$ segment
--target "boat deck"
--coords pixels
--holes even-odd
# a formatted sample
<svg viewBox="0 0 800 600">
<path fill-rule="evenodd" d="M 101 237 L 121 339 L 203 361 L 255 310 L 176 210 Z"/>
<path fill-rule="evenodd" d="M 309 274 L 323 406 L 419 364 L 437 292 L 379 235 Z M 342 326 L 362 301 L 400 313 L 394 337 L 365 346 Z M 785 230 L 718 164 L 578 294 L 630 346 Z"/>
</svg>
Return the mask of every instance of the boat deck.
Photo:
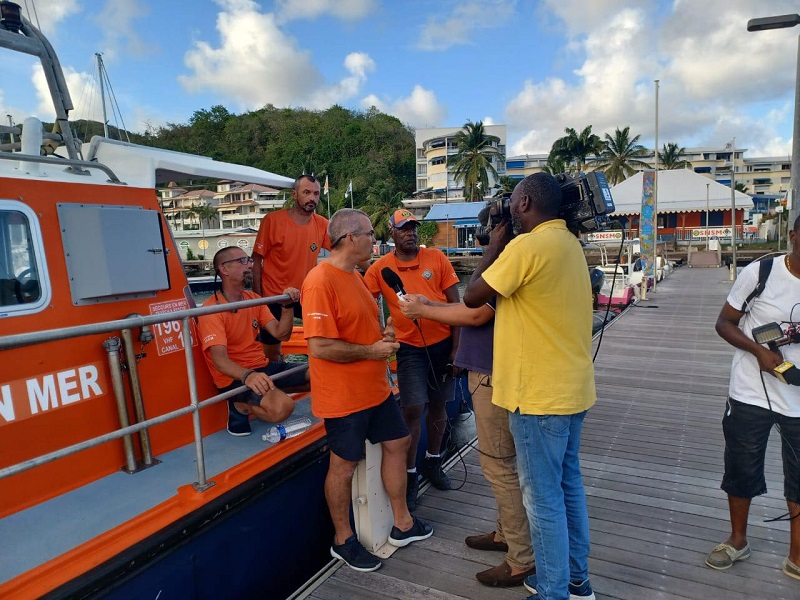
<svg viewBox="0 0 800 600">
<path fill-rule="evenodd" d="M 714 333 L 714 322 L 731 286 L 726 269 L 680 269 L 658 286 L 658 291 L 607 329 L 595 364 L 598 402 L 585 421 L 581 456 L 589 508 L 592 546 L 589 563 L 591 583 L 599 600 L 799 598 L 800 582 L 785 576 L 779 568 L 788 551 L 788 522 L 764 522 L 787 512 L 782 493 L 781 451 L 775 434 L 771 438 L 767 463 L 768 494 L 753 500 L 748 533 L 753 552 L 751 558 L 722 573 L 703 566 L 706 554 L 729 534 L 726 497 L 720 489 L 724 446 L 720 422 L 725 403 L 732 349 Z M 484 587 L 475 580 L 474 573 L 499 563 L 504 554 L 474 551 L 463 545 L 464 536 L 493 530 L 496 513 L 490 489 L 482 476 L 474 450 L 449 472 L 455 484 L 467 478 L 460 489 L 444 493 L 430 488 L 422 495 L 416 514 L 434 524 L 434 537 L 399 550 L 375 573 L 360 574 L 348 568 L 332 568 L 334 574 L 306 595 L 317 600 L 350 599 L 518 599 L 527 596 L 524 588 L 501 589 Z"/>
</svg>

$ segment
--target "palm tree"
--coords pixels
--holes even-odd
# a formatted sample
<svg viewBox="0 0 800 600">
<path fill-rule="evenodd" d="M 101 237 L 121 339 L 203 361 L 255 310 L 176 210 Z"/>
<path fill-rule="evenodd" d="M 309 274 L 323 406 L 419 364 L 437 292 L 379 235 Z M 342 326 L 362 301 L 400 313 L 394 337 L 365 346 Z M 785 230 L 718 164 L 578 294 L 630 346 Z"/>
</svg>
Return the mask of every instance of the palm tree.
<svg viewBox="0 0 800 600">
<path fill-rule="evenodd" d="M 385 182 L 381 182 L 368 190 L 366 198 L 366 203 L 363 207 L 364 212 L 368 214 L 377 239 L 385 241 L 389 239 L 389 228 L 388 223 L 390 215 L 397 209 L 401 207 L 401 203 L 403 196 L 402 192 L 398 191 Z"/>
<path fill-rule="evenodd" d="M 448 157 L 447 166 L 452 166 L 456 184 L 463 184 L 464 190 L 464 196 L 467 201 L 480 201 L 489 190 L 489 172 L 496 181 L 498 176 L 492 161 L 499 163 L 504 157 L 497 146 L 500 140 L 497 136 L 487 134 L 481 121 L 475 123 L 468 121 L 461 130 L 453 137 L 458 151 L 453 155 Z"/>
<path fill-rule="evenodd" d="M 630 128 L 626 126 L 623 130 L 616 129 L 613 136 L 605 133 L 605 146 L 600 155 L 600 159 L 594 166 L 594 170 L 603 170 L 611 185 L 615 185 L 635 173 L 639 169 L 648 168 L 648 164 L 638 158 L 647 155 L 645 147 L 638 143 L 640 135 L 630 138 Z"/>
<path fill-rule="evenodd" d="M 568 164 L 563 158 L 556 156 L 552 152 L 548 157 L 546 164 L 542 169 L 545 172 L 554 176 L 562 173 L 566 173 L 568 169 Z"/>
<path fill-rule="evenodd" d="M 579 135 L 575 129 L 569 127 L 565 129 L 566 136 L 556 140 L 551 149 L 551 156 L 563 159 L 568 165 L 574 163 L 577 172 L 582 172 L 585 167 L 587 157 L 592 154 L 598 156 L 604 149 L 605 144 L 598 136 L 592 133 L 592 126 L 590 125 L 582 130 Z"/>
<path fill-rule="evenodd" d="M 685 154 L 685 147 L 680 147 L 675 143 L 663 144 L 663 151 L 659 152 L 659 160 L 660 166 L 665 170 L 670 170 L 690 168 L 692 163 L 680 157 Z"/>
<path fill-rule="evenodd" d="M 734 188 L 737 191 L 744 193 L 748 193 L 748 189 L 745 183 L 741 182 L 736 182 Z"/>
<path fill-rule="evenodd" d="M 506 175 L 504 175 L 499 177 L 498 186 L 499 184 L 500 189 L 499 191 L 503 193 L 511 193 L 520 180 L 512 178 Z"/>
<path fill-rule="evenodd" d="M 188 211 L 198 216 L 200 224 L 201 232 L 201 239 L 205 241 L 204 226 L 204 222 L 212 223 L 218 216 L 217 208 L 214 206 L 206 204 L 194 204 Z"/>
</svg>

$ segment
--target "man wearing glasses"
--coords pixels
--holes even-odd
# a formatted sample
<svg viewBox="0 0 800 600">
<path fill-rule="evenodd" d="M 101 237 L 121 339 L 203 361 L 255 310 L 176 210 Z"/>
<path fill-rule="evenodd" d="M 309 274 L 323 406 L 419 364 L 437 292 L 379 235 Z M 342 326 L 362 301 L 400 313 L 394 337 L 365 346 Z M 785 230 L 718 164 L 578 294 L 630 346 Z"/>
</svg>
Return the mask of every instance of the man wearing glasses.
<svg viewBox="0 0 800 600">
<path fill-rule="evenodd" d="M 394 523 L 387 542 L 399 547 L 430 537 L 433 528 L 410 514 L 406 502 L 405 459 L 410 440 L 409 433 L 386 378 L 386 361 L 398 348 L 391 323 L 382 331 L 379 322 L 378 308 L 355 266 L 371 257 L 374 233 L 368 216 L 360 210 L 342 209 L 331 217 L 328 233 L 332 241 L 330 257 L 312 270 L 305 279 L 302 289 L 304 332 L 309 348 L 309 365 L 313 385 L 312 410 L 316 417 L 324 418 L 331 459 L 325 483 L 325 494 L 335 531 L 331 555 L 346 562 L 353 569 L 364 572 L 373 571 L 381 567 L 381 561 L 365 549 L 354 534 L 350 521 L 351 483 L 355 468 L 364 455 L 366 440 L 382 446 L 381 477 L 392 507 Z"/>
<path fill-rule="evenodd" d="M 307 273 L 315 266 L 321 248 L 330 250 L 330 240 L 327 234 L 328 220 L 315 212 L 320 199 L 320 184 L 314 176 L 304 174 L 296 179 L 292 191 L 293 205 L 289 208 L 271 212 L 263 218 L 255 242 L 253 252 L 253 291 L 263 297 L 279 295 L 288 287 L 299 289 Z M 280 340 L 265 330 L 261 330 L 261 341 L 264 345 L 264 352 L 270 360 L 280 360 L 281 351 Z M 269 305 L 276 320 L 282 316 L 280 305 Z M 293 307 L 295 318 L 301 318 L 301 307 L 297 304 Z"/>
<path fill-rule="evenodd" d="M 263 305 L 198 317 L 198 326 L 204 357 L 215 384 L 221 393 L 245 385 L 248 390 L 228 400 L 229 412 L 227 430 L 232 436 L 250 436 L 251 428 L 248 415 L 252 414 L 261 421 L 278 422 L 285 420 L 293 412 L 294 404 L 286 392 L 307 391 L 309 378 L 307 368 L 288 375 L 281 380 L 279 390 L 271 376 L 297 366 L 279 361 L 268 361 L 257 339 L 259 329 L 263 328 L 278 340 L 289 340 L 293 325 L 293 304 L 277 305 L 281 312 L 279 320 L 275 318 L 267 306 Z M 221 289 L 205 302 L 204 306 L 216 305 L 260 298 L 256 293 L 244 289 L 251 285 L 253 276 L 253 261 L 240 247 L 226 247 L 217 252 L 213 261 L 215 273 L 221 280 Z M 299 301 L 299 290 L 289 287 L 281 292 L 290 296 L 293 302 Z"/>
<path fill-rule="evenodd" d="M 419 485 L 416 465 L 417 451 L 421 434 L 421 423 L 426 404 L 427 449 L 423 466 L 423 475 L 428 477 L 434 487 L 441 490 L 451 490 L 450 480 L 442 469 L 441 447 L 447 422 L 446 402 L 453 398 L 454 385 L 452 360 L 457 346 L 458 329 L 427 319 L 412 321 L 401 313 L 397 294 L 382 278 L 382 270 L 387 267 L 400 277 L 407 293 L 423 295 L 436 302 L 459 303 L 458 279 L 447 257 L 438 249 L 420 248 L 418 238 L 418 220 L 409 210 L 399 209 L 391 215 L 389 223 L 396 250 L 376 261 L 366 272 L 365 280 L 373 297 L 383 293 L 394 323 L 400 348 L 397 353 L 399 400 L 405 422 L 411 432 L 411 443 L 407 457 L 407 502 L 412 511 L 416 507 Z"/>
</svg>

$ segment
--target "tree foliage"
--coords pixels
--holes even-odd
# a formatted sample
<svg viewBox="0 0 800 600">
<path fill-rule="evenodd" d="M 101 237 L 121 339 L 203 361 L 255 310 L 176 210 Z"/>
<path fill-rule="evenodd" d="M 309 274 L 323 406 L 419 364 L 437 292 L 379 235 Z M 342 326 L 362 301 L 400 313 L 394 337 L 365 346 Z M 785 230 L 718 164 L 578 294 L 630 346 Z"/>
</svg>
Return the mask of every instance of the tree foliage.
<svg viewBox="0 0 800 600">
<path fill-rule="evenodd" d="M 643 168 L 648 168 L 648 164 L 639 158 L 647 155 L 648 153 L 644 146 L 638 143 L 640 135 L 630 138 L 630 127 L 626 126 L 623 130 L 616 129 L 613 136 L 605 133 L 605 142 L 598 161 L 593 165 L 595 170 L 603 170 L 610 184 L 615 185 L 619 183 Z"/>
<path fill-rule="evenodd" d="M 579 134 L 575 129 L 568 127 L 564 129 L 567 135 L 556 140 L 551 149 L 550 156 L 556 159 L 563 159 L 567 165 L 573 166 L 576 172 L 583 172 L 585 168 L 587 159 L 590 155 L 599 156 L 604 149 L 604 142 L 597 135 L 592 133 L 592 126 L 588 125 Z"/>
<path fill-rule="evenodd" d="M 679 147 L 677 143 L 673 143 L 663 144 L 662 151 L 659 151 L 659 167 L 668 170 L 691 168 L 691 162 L 681 158 L 685 153 L 685 147 Z"/>
<path fill-rule="evenodd" d="M 481 201 L 489 191 L 489 181 L 488 174 L 491 173 L 497 180 L 497 171 L 492 162 L 504 159 L 498 147 L 499 138 L 486 133 L 485 127 L 481 121 L 475 123 L 468 121 L 461 130 L 453 137 L 458 151 L 448 158 L 447 165 L 452 166 L 456 183 L 464 185 L 464 196 L 467 201 Z"/>
<path fill-rule="evenodd" d="M 371 194 L 383 194 L 386 189 L 392 190 L 390 195 L 409 195 L 415 187 L 415 143 L 413 133 L 396 118 L 382 113 L 374 108 L 361 112 L 334 106 L 322 111 L 282 108 L 268 105 L 259 110 L 235 116 L 222 106 L 196 111 L 186 124 L 169 124 L 149 132 L 142 143 L 167 149 L 210 156 L 217 160 L 251 166 L 294 178 L 303 173 L 314 174 L 324 182 L 325 175 L 329 178 L 331 211 L 351 204 L 343 198 L 349 182 L 353 181 L 355 207 L 362 208 Z M 321 202 L 326 212 L 327 199 L 323 194 Z"/>
</svg>

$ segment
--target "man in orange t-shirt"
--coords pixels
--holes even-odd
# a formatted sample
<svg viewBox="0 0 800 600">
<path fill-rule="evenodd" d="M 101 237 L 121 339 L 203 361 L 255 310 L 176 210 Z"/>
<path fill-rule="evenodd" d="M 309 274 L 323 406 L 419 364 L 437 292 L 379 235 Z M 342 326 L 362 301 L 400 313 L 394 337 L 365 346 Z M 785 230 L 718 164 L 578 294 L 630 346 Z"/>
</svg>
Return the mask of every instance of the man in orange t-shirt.
<svg viewBox="0 0 800 600">
<path fill-rule="evenodd" d="M 406 293 L 423 295 L 436 302 L 459 303 L 458 279 L 450 262 L 440 250 L 419 247 L 417 230 L 419 223 L 412 212 L 400 208 L 391 215 L 389 223 L 396 250 L 377 260 L 365 273 L 365 282 L 374 297 L 383 294 L 393 320 L 400 348 L 397 353 L 397 370 L 400 405 L 412 439 L 407 458 L 407 502 L 411 510 L 415 510 L 419 486 L 416 463 L 424 410 L 428 404 L 426 420 L 427 446 L 422 472 L 438 490 L 451 490 L 450 478 L 442 470 L 441 448 L 447 421 L 446 402 L 454 398 L 454 386 L 452 361 L 457 347 L 458 329 L 427 319 L 420 319 L 415 322 L 403 315 L 399 307 L 399 298 L 395 290 L 384 281 L 382 272 L 387 267 L 402 280 Z"/>
<path fill-rule="evenodd" d="M 365 440 L 382 445 L 383 453 L 381 475 L 394 514 L 394 524 L 388 540 L 391 545 L 401 546 L 430 537 L 432 528 L 409 513 L 406 503 L 405 459 L 409 443 L 409 434 L 386 378 L 386 360 L 398 350 L 391 324 L 381 332 L 376 304 L 355 267 L 371 257 L 374 233 L 368 216 L 360 210 L 342 209 L 332 216 L 329 226 L 331 256 L 310 271 L 302 286 L 304 333 L 309 345 L 309 364 L 313 389 L 312 410 L 316 416 L 324 419 L 330 451 L 330 462 L 325 484 L 325 494 L 335 531 L 331 555 L 344 561 L 357 571 L 373 571 L 381 566 L 380 560 L 365 549 L 358 540 L 350 524 L 351 483 L 355 468 L 364 455 Z"/>
<path fill-rule="evenodd" d="M 278 339 L 289 339 L 293 324 L 292 304 L 278 305 L 282 312 L 280 320 L 276 320 L 265 304 L 202 316 L 198 317 L 198 328 L 205 360 L 218 391 L 223 392 L 245 385 L 248 390 L 228 400 L 228 432 L 235 436 L 249 435 L 251 431 L 248 415 L 252 414 L 261 420 L 269 422 L 284 421 L 292 412 L 295 404 L 285 391 L 307 391 L 309 378 L 307 369 L 292 372 L 281 379 L 278 388 L 271 376 L 298 366 L 278 361 L 268 361 L 257 341 L 259 327 L 264 328 Z M 244 288 L 252 281 L 252 260 L 240 247 L 226 247 L 217 252 L 213 261 L 215 272 L 221 279 L 221 291 L 205 302 L 204 307 L 260 298 Z M 297 288 L 286 288 L 283 292 L 296 302 L 300 297 Z"/>
<path fill-rule="evenodd" d="M 304 174 L 295 180 L 292 192 L 294 206 L 269 213 L 262 219 L 253 249 L 253 291 L 263 297 L 281 295 L 284 289 L 290 287 L 299 289 L 306 275 L 316 264 L 321 248 L 330 249 L 330 241 L 327 234 L 328 220 L 315 212 L 320 199 L 320 184 L 314 176 Z M 280 341 L 266 331 L 261 330 L 261 338 L 266 356 L 273 360 L 279 360 L 281 352 Z M 270 305 L 270 309 L 276 318 L 280 318 L 281 308 L 277 305 Z M 294 310 L 296 318 L 301 318 L 301 307 L 295 303 Z"/>
</svg>

